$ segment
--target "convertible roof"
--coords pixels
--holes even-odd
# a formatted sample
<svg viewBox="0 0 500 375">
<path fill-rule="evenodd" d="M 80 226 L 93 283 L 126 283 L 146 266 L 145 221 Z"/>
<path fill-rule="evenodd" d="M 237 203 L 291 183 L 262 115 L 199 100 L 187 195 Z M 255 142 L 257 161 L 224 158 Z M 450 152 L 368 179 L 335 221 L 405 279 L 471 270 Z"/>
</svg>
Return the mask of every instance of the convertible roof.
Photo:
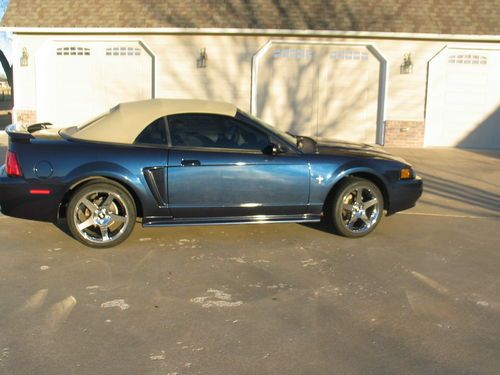
<svg viewBox="0 0 500 375">
<path fill-rule="evenodd" d="M 66 133 L 73 138 L 94 141 L 131 144 L 144 129 L 148 125 L 160 117 L 174 114 L 187 113 L 208 113 L 232 116 L 236 116 L 237 108 L 233 105 L 228 103 L 204 100 L 180 99 L 151 99 L 151 100 L 123 103 L 118 105 L 105 114 L 90 122 Z"/>
</svg>

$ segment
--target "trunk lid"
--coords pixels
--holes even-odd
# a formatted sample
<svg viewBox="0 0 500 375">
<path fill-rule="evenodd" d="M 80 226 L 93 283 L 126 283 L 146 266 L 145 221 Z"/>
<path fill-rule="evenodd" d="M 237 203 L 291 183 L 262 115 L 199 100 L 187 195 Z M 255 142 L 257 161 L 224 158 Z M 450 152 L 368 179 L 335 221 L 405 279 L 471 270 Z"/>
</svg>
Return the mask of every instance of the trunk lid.
<svg viewBox="0 0 500 375">
<path fill-rule="evenodd" d="M 9 141 L 16 142 L 20 142 L 29 143 L 33 139 L 40 139 L 57 140 L 61 139 L 59 132 L 60 129 L 55 127 L 50 123 L 36 123 L 28 126 L 24 126 L 17 124 L 12 124 L 7 126 L 5 130 L 9 138 Z"/>
</svg>

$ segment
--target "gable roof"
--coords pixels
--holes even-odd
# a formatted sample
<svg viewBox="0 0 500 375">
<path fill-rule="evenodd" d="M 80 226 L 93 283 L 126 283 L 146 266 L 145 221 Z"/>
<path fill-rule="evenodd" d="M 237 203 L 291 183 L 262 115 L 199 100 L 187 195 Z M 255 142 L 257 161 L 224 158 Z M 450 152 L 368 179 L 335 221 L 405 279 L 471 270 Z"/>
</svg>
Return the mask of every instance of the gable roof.
<svg viewBox="0 0 500 375">
<path fill-rule="evenodd" d="M 455 0 L 451 1 L 417 0 L 233 0 L 35 0 L 10 0 L 8 8 L 2 22 L 2 26 L 13 27 L 39 27 L 88 28 L 92 27 L 119 28 L 224 28 L 290 30 L 322 30 L 413 33 L 481 35 L 500 35 L 500 8 L 498 0 Z"/>
</svg>

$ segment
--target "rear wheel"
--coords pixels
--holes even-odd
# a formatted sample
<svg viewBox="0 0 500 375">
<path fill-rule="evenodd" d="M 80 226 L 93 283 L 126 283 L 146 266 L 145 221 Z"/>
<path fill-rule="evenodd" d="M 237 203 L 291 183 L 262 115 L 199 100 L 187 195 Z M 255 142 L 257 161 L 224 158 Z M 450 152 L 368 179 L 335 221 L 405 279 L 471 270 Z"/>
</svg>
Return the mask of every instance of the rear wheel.
<svg viewBox="0 0 500 375">
<path fill-rule="evenodd" d="M 110 183 L 100 183 L 90 183 L 77 190 L 69 202 L 67 213 L 67 220 L 68 226 L 73 236 L 78 240 L 88 246 L 96 248 L 103 248 L 115 246 L 124 241 L 130 234 L 134 228 L 136 217 L 136 209 L 133 199 L 127 191 L 117 185 Z"/>
<path fill-rule="evenodd" d="M 341 181 L 335 194 L 332 202 L 330 215 L 332 219 L 335 230 L 340 234 L 347 237 L 362 237 L 372 232 L 381 220 L 384 205 L 383 196 L 380 190 L 375 184 L 368 180 L 354 177 L 350 177 Z"/>
</svg>

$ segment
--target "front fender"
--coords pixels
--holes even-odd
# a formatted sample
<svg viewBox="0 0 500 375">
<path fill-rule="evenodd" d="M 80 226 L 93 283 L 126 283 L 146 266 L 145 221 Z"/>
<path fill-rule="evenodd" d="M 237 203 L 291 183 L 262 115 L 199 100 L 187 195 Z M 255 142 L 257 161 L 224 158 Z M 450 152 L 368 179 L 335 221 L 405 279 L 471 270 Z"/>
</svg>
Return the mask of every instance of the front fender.
<svg viewBox="0 0 500 375">
<path fill-rule="evenodd" d="M 322 207 L 328 196 L 337 183 L 346 177 L 355 174 L 368 174 L 376 178 L 383 184 L 386 190 L 388 185 L 388 180 L 386 176 L 375 169 L 365 165 L 361 165 L 355 161 L 351 161 L 339 166 L 332 165 L 331 163 L 326 164 L 312 165 L 311 168 L 311 187 L 310 202 L 311 206 Z"/>
</svg>

